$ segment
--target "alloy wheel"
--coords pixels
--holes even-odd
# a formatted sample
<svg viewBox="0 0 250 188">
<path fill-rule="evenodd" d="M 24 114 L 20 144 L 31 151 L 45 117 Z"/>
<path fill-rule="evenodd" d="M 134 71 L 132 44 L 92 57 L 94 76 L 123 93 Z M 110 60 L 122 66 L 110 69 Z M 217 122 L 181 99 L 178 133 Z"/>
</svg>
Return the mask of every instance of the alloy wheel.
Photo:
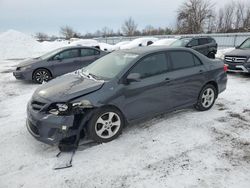
<svg viewBox="0 0 250 188">
<path fill-rule="evenodd" d="M 215 94 L 213 89 L 209 88 L 208 88 L 203 92 L 202 97 L 202 102 L 201 102 L 203 107 L 208 108 L 213 104 L 215 98 Z"/>
<path fill-rule="evenodd" d="M 109 112 L 102 114 L 97 120 L 95 124 L 95 129 L 96 133 L 99 137 L 104 139 L 108 139 L 116 135 L 120 128 L 121 124 L 121 120 L 118 114 L 117 114 L 113 112 Z"/>
<path fill-rule="evenodd" d="M 45 81 L 46 82 L 50 80 L 50 76 L 51 77 L 49 72 L 45 70 L 39 70 L 35 73 L 34 77 L 35 81 L 39 83 L 43 83 Z"/>
</svg>

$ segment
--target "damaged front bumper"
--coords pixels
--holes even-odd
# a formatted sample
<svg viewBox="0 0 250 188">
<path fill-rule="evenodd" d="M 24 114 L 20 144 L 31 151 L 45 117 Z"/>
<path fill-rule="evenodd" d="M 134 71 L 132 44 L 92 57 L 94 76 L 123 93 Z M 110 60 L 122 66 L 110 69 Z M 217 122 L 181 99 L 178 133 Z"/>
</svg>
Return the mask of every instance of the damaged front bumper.
<svg viewBox="0 0 250 188">
<path fill-rule="evenodd" d="M 69 116 L 59 116 L 44 114 L 35 114 L 31 112 L 28 112 L 28 116 L 26 121 L 26 125 L 28 130 L 33 137 L 40 141 L 51 145 L 56 144 L 62 140 L 64 138 L 66 138 L 72 136 L 76 134 L 76 131 L 70 128 L 73 126 L 74 121 L 74 117 L 73 115 Z"/>
<path fill-rule="evenodd" d="M 79 131 L 78 129 L 79 125 L 78 126 L 74 126 L 77 122 L 74 114 L 68 115 L 58 116 L 60 115 L 49 114 L 43 111 L 37 110 L 32 107 L 31 102 L 29 102 L 27 108 L 27 115 L 26 126 L 31 135 L 38 140 L 47 144 L 53 145 L 59 143 L 62 139 L 71 137 L 72 136 L 77 135 Z"/>
</svg>

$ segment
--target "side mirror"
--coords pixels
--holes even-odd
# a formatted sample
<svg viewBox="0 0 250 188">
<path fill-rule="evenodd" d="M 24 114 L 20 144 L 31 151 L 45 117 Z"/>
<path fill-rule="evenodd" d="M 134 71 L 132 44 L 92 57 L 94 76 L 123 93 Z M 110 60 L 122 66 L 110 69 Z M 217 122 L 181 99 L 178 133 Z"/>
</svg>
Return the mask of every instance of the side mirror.
<svg viewBox="0 0 250 188">
<path fill-rule="evenodd" d="M 187 44 L 186 47 L 191 48 L 193 46 L 191 44 Z"/>
<path fill-rule="evenodd" d="M 241 46 L 236 46 L 235 49 L 239 49 L 240 47 Z"/>
<path fill-rule="evenodd" d="M 130 73 L 127 77 L 126 81 L 128 82 L 126 83 L 134 82 L 138 82 L 142 79 L 140 79 L 141 75 L 138 73 Z"/>
</svg>

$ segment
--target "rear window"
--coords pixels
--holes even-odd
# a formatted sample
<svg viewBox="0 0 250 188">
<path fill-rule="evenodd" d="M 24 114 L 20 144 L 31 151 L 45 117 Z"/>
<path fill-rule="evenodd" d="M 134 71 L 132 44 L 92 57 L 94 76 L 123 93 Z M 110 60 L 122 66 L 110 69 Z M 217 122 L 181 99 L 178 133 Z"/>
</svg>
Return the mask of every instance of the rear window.
<svg viewBox="0 0 250 188">
<path fill-rule="evenodd" d="M 98 55 L 101 53 L 99 51 L 94 49 L 89 48 L 85 48 L 80 50 L 80 55 L 81 57 L 90 56 Z"/>
<path fill-rule="evenodd" d="M 174 70 L 186 68 L 192 67 L 195 66 L 196 63 L 195 62 L 192 54 L 188 52 L 180 51 L 174 51 L 176 52 L 171 52 L 169 53 L 172 64 L 173 71 Z"/>
</svg>

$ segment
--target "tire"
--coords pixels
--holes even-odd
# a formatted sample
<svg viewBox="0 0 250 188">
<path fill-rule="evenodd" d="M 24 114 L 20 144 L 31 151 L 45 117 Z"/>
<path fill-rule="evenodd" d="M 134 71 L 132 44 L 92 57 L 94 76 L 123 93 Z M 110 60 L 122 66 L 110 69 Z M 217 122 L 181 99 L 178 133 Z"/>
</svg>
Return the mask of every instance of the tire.
<svg viewBox="0 0 250 188">
<path fill-rule="evenodd" d="M 204 86 L 199 95 L 199 97 L 196 105 L 195 106 L 196 109 L 200 111 L 204 111 L 209 110 L 213 106 L 215 101 L 217 97 L 217 90 L 213 85 L 209 84 L 208 84 Z"/>
<path fill-rule="evenodd" d="M 91 118 L 88 123 L 87 128 L 88 136 L 93 140 L 96 142 L 100 143 L 104 143 L 109 142 L 117 138 L 122 132 L 125 122 L 124 118 L 120 111 L 114 108 L 110 107 L 102 107 L 104 108 L 97 109 L 97 110 Z"/>
<path fill-rule="evenodd" d="M 215 59 L 215 53 L 213 52 L 209 52 L 209 54 L 207 56 L 208 58 Z"/>
<path fill-rule="evenodd" d="M 46 69 L 42 68 L 40 68 L 36 70 L 33 74 L 33 78 L 32 78 L 34 82 L 41 84 L 44 82 L 47 82 L 52 79 L 52 75 L 50 71 Z"/>
</svg>

